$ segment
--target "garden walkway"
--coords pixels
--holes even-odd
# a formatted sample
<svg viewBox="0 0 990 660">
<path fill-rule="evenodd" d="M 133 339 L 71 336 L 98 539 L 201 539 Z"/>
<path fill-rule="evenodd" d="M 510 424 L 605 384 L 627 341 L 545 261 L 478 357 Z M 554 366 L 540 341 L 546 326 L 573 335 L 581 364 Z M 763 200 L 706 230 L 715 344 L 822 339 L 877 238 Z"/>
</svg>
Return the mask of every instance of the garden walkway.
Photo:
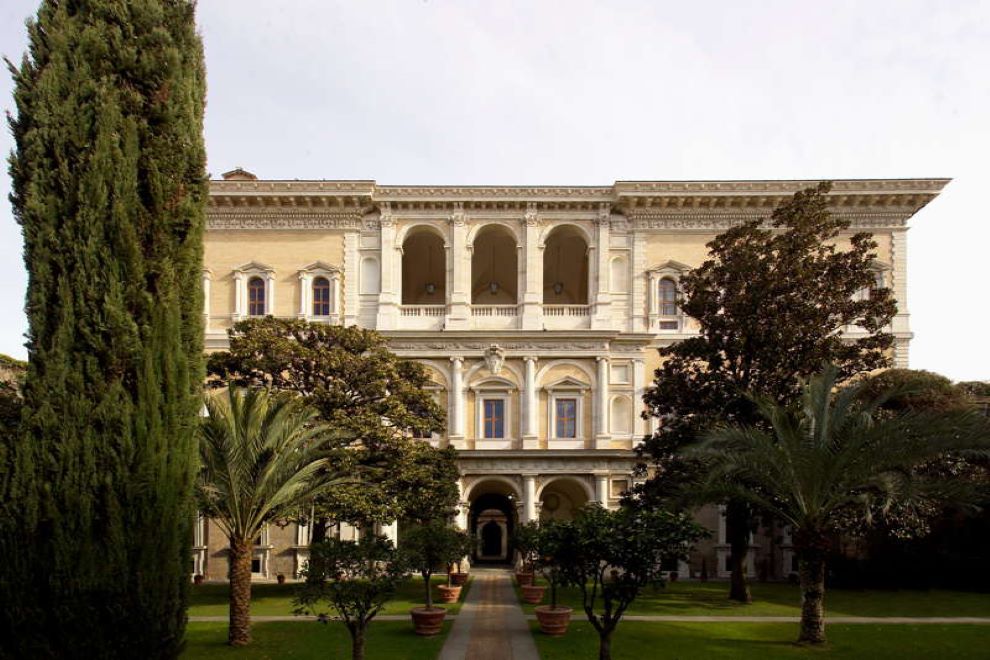
<svg viewBox="0 0 990 660">
<path fill-rule="evenodd" d="M 526 619 L 516 597 L 508 570 L 474 568 L 473 573 L 474 577 L 469 592 L 440 653 L 439 660 L 538 660 L 539 656 Z"/>
</svg>

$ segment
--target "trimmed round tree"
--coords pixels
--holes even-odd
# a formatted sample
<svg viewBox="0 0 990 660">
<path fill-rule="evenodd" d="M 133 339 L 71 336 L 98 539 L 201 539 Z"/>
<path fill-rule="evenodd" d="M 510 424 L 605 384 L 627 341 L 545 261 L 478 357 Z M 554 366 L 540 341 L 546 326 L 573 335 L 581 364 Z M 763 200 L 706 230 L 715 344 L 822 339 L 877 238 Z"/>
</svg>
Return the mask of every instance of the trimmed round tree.
<svg viewBox="0 0 990 660">
<path fill-rule="evenodd" d="M 6 650 L 19 657 L 175 657 L 182 644 L 190 560 L 196 424 L 202 383 L 202 239 L 207 191 L 202 127 L 205 87 L 202 46 L 194 23 L 194 2 L 181 0 L 95 0 L 76 2 L 45 0 L 28 26 L 29 48 L 19 66 L 8 64 L 14 77 L 16 114 L 9 120 L 16 147 L 10 159 L 13 211 L 22 229 L 28 281 L 27 300 L 29 367 L 25 382 L 22 432 L 11 444 L 0 499 L 0 602 L 0 634 Z"/>
</svg>

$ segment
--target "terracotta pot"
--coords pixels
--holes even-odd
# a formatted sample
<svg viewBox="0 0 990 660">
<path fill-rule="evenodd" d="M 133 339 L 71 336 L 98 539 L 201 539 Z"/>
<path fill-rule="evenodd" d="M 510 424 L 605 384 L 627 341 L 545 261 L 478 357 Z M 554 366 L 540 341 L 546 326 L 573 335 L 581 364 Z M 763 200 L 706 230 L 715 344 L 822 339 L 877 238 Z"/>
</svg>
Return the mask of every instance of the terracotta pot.
<svg viewBox="0 0 990 660">
<path fill-rule="evenodd" d="M 525 603 L 532 604 L 537 604 L 542 601 L 547 587 L 531 585 L 525 585 L 521 587 L 522 598 Z"/>
<path fill-rule="evenodd" d="M 454 603 L 458 601 L 462 588 L 461 586 L 449 586 L 441 585 L 437 587 L 439 594 L 439 601 L 445 603 Z"/>
<path fill-rule="evenodd" d="M 419 607 L 411 609 L 411 613 L 415 634 L 423 636 L 431 636 L 439 634 L 441 630 L 446 611 L 444 608 L 435 607 L 431 609 L 423 607 Z"/>
<path fill-rule="evenodd" d="M 534 576 L 532 572 L 520 572 L 515 573 L 519 586 L 532 585 Z"/>
<path fill-rule="evenodd" d="M 455 573 L 450 573 L 451 584 L 455 586 L 461 586 L 467 583 L 468 577 L 468 573 L 462 572 L 457 572 Z"/>
<path fill-rule="evenodd" d="M 205 579 L 203 575 L 201 574 L 196 574 L 193 579 L 195 585 L 202 585 Z"/>
<path fill-rule="evenodd" d="M 276 578 L 278 584 L 284 584 L 286 580 L 286 578 L 284 574 L 277 574 Z"/>
<path fill-rule="evenodd" d="M 542 633 L 552 636 L 562 636 L 567 630 L 572 612 L 572 608 L 560 606 L 553 608 L 550 605 L 540 606 L 535 608 L 535 612 Z"/>
</svg>

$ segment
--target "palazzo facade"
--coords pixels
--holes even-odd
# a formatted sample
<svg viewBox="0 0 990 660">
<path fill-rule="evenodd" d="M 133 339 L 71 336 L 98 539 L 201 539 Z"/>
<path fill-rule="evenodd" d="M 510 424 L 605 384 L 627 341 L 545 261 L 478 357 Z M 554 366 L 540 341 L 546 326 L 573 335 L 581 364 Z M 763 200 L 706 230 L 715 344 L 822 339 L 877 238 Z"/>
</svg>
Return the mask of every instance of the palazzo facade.
<svg viewBox="0 0 990 660">
<path fill-rule="evenodd" d="M 634 446 L 653 430 L 655 421 L 642 418 L 642 397 L 660 363 L 657 348 L 694 335 L 697 326 L 677 306 L 680 277 L 707 258 L 706 244 L 719 232 L 747 219 L 763 217 L 812 181 L 621 181 L 609 186 L 389 186 L 370 181 L 264 181 L 239 168 L 211 183 L 203 278 L 207 350 L 225 349 L 230 325 L 244 317 L 270 315 L 373 328 L 385 335 L 393 352 L 427 366 L 435 397 L 448 413 L 447 433 L 423 440 L 458 449 L 462 506 L 458 523 L 480 538 L 476 561 L 505 560 L 512 551 L 507 541 L 515 524 L 540 518 L 565 517 L 590 500 L 612 508 L 633 482 Z M 893 322 L 895 366 L 906 367 L 911 334 L 906 300 L 907 220 L 939 193 L 946 179 L 837 180 L 829 197 L 833 212 L 852 221 L 851 231 L 872 231 L 878 243 L 877 280 L 894 291 L 900 309 Z M 259 580 L 294 575 L 305 558 L 308 529 L 292 526 L 266 530 L 258 542 L 255 567 Z M 215 580 L 226 577 L 226 539 L 205 521 L 197 526 L 195 571 Z M 717 509 L 698 513 L 716 534 L 680 572 L 697 575 L 703 563 L 712 577 L 724 571 L 727 549 Z M 771 577 L 789 573 L 786 534 L 769 530 L 763 543 L 755 537 L 752 572 L 769 552 Z M 336 533 L 353 534 L 345 524 Z"/>
</svg>

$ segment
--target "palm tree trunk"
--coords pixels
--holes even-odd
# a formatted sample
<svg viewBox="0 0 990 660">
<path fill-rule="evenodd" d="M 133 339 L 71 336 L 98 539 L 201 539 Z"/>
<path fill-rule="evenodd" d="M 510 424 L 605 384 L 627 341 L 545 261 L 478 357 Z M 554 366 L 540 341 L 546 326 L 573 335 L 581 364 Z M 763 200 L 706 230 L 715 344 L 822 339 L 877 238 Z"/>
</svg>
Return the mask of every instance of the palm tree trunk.
<svg viewBox="0 0 990 660">
<path fill-rule="evenodd" d="M 233 646 L 243 646 L 249 644 L 251 640 L 250 606 L 251 592 L 251 570 L 252 548 L 249 540 L 230 538 L 230 591 L 228 643 Z"/>
<path fill-rule="evenodd" d="M 799 557 L 799 566 L 800 586 L 802 598 L 801 627 L 798 642 L 818 645 L 826 643 L 823 602 L 825 590 L 825 563 L 823 554 L 812 552 Z"/>
<path fill-rule="evenodd" d="M 743 603 L 752 603 L 752 596 L 746 576 L 746 561 L 749 550 L 750 522 L 747 508 L 743 505 L 730 502 L 726 510 L 726 533 L 730 548 L 730 567 L 731 573 L 729 599 Z"/>
</svg>

